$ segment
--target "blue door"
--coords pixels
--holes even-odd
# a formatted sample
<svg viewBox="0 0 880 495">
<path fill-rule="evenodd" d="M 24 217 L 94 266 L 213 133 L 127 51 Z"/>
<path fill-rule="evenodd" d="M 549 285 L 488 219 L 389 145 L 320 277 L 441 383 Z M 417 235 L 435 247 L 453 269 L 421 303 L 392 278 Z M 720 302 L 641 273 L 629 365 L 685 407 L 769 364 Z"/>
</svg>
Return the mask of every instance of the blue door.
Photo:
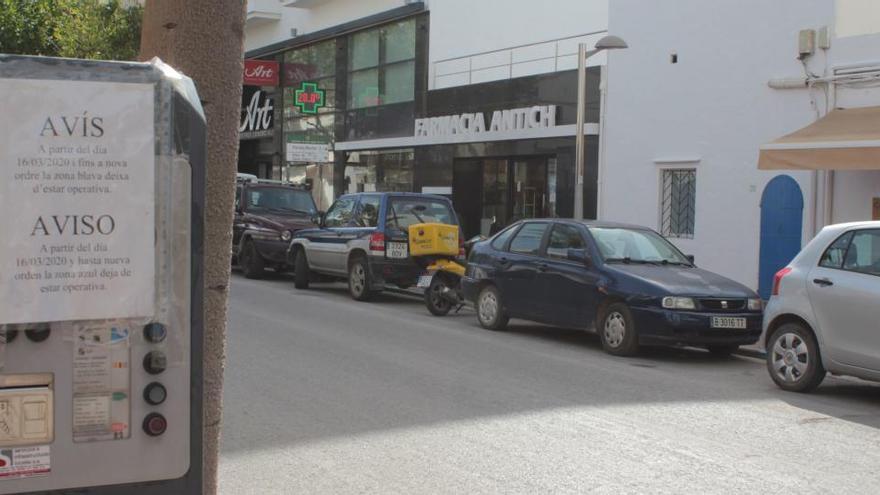
<svg viewBox="0 0 880 495">
<path fill-rule="evenodd" d="M 771 294 L 774 274 L 789 263 L 800 252 L 802 237 L 803 197 L 800 187 L 794 179 L 787 175 L 779 175 L 771 180 L 764 189 L 761 202 L 760 258 L 759 265 L 759 293 L 763 299 L 769 299 Z"/>
</svg>

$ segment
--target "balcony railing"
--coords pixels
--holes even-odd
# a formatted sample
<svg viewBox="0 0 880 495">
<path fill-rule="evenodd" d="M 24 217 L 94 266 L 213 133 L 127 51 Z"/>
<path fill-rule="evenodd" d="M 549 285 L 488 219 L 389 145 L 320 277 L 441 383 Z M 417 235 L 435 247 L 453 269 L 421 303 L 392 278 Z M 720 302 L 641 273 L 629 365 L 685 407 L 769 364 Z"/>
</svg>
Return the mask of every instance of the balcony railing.
<svg viewBox="0 0 880 495">
<path fill-rule="evenodd" d="M 608 32 L 604 30 L 547 41 L 522 45 L 435 61 L 432 67 L 431 89 L 438 89 L 459 86 L 573 69 L 577 68 L 578 43 L 586 43 L 591 47 Z M 604 53 L 589 59 L 588 65 L 601 65 L 605 63 Z"/>
</svg>

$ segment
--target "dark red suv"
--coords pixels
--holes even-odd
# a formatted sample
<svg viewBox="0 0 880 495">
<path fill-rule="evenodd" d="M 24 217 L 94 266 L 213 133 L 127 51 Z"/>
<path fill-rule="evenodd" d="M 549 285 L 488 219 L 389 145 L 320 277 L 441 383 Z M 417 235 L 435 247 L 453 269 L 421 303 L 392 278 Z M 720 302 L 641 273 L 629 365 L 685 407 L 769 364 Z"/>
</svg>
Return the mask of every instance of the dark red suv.
<svg viewBox="0 0 880 495">
<path fill-rule="evenodd" d="M 237 180 L 233 232 L 233 261 L 238 263 L 247 278 L 260 278 L 268 267 L 280 272 L 287 270 L 286 252 L 293 234 L 304 228 L 314 227 L 314 220 L 317 216 L 317 209 L 308 186 L 298 186 L 276 181 L 259 180 L 252 176 L 240 174 Z"/>
</svg>

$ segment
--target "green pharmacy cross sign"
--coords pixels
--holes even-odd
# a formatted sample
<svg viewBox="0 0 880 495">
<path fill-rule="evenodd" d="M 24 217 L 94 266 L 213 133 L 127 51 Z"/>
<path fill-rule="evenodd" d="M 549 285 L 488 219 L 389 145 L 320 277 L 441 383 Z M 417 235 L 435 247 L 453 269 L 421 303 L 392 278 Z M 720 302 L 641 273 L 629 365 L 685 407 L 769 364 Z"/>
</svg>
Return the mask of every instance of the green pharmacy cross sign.
<svg viewBox="0 0 880 495">
<path fill-rule="evenodd" d="M 300 89 L 295 90 L 295 100 L 294 105 L 299 108 L 302 113 L 309 114 L 316 114 L 318 110 L 326 105 L 325 100 L 325 90 L 319 89 L 316 83 L 310 82 L 302 82 Z"/>
</svg>

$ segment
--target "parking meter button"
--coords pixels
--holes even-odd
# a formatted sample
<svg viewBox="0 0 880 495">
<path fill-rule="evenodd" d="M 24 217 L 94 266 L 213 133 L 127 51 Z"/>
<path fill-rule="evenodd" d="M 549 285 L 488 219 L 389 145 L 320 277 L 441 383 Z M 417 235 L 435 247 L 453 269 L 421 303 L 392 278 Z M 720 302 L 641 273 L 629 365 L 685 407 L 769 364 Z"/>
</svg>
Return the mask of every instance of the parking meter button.
<svg viewBox="0 0 880 495">
<path fill-rule="evenodd" d="M 151 351 L 144 357 L 143 366 L 146 372 L 152 375 L 156 375 L 162 373 L 167 367 L 167 360 L 165 354 L 160 351 Z"/>
<path fill-rule="evenodd" d="M 147 341 L 153 343 L 157 343 L 161 342 L 166 338 L 167 334 L 166 328 L 162 323 L 148 323 L 144 328 L 144 336 Z"/>
<path fill-rule="evenodd" d="M 50 329 L 48 326 L 35 328 L 25 330 L 26 337 L 30 340 L 34 342 L 42 342 L 46 340 L 50 335 Z"/>
<path fill-rule="evenodd" d="M 163 434 L 167 428 L 167 422 L 164 416 L 158 413 L 150 413 L 145 418 L 143 422 L 143 429 L 147 435 L 156 437 Z"/>
<path fill-rule="evenodd" d="M 143 395 L 145 401 L 151 405 L 158 405 L 164 402 L 167 397 L 167 390 L 160 382 L 152 382 L 145 387 Z"/>
</svg>

